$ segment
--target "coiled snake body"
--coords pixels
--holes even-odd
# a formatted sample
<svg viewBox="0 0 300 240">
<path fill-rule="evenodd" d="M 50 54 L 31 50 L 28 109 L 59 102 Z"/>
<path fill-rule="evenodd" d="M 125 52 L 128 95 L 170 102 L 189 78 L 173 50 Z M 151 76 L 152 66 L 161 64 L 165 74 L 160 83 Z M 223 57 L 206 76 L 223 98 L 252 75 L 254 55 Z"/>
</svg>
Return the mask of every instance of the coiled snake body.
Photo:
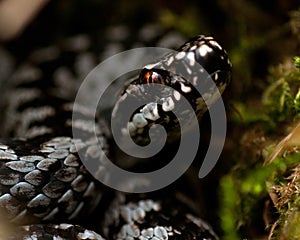
<svg viewBox="0 0 300 240">
<path fill-rule="evenodd" d="M 89 213 L 101 223 L 94 228 L 107 239 L 218 239 L 211 227 L 202 220 L 194 216 L 192 210 L 181 201 L 174 190 L 149 194 L 133 194 L 115 193 L 96 180 L 92 176 L 82 164 L 78 152 L 82 153 L 90 159 L 98 159 L 102 157 L 97 154 L 98 142 L 100 140 L 103 152 L 108 155 L 114 156 L 110 133 L 100 113 L 99 122 L 95 130 L 90 127 L 90 111 L 82 107 L 74 108 L 68 92 L 73 92 L 65 86 L 77 86 L 72 79 L 78 69 L 67 71 L 63 66 L 72 58 L 66 57 L 57 62 L 50 58 L 40 63 L 36 55 L 31 61 L 39 67 L 28 66 L 26 71 L 21 69 L 12 92 L 8 92 L 4 98 L 8 100 L 2 122 L 6 128 L 5 136 L 13 136 L 15 139 L 1 139 L 0 148 L 0 195 L 1 225 L 6 226 L 8 222 L 18 225 L 27 224 L 23 227 L 17 227 L 18 231 L 7 232 L 6 239 L 103 239 L 100 235 L 77 225 L 60 223 L 77 223 L 77 218 L 90 223 Z M 139 109 L 133 115 L 127 127 L 136 143 L 144 144 L 148 142 L 148 131 L 151 126 L 160 123 L 165 127 L 170 138 L 174 139 L 177 134 L 172 134 L 179 128 L 171 111 L 181 103 L 177 93 L 185 95 L 200 119 L 207 108 L 190 81 L 200 82 L 201 79 L 186 79 L 173 75 L 167 68 L 168 64 L 185 61 L 187 72 L 192 76 L 195 69 L 195 62 L 200 64 L 213 80 L 221 93 L 230 81 L 231 65 L 224 49 L 211 37 L 197 36 L 180 47 L 177 54 L 169 54 L 154 64 L 148 65 L 140 72 L 139 76 L 122 91 L 122 97 L 137 99 L 146 91 L 142 84 L 160 83 L 171 87 L 175 90 L 153 103 L 144 105 L 142 109 L 148 108 L 147 114 Z M 72 127 L 86 136 L 85 140 L 72 137 Z M 74 111 L 81 117 L 72 122 L 72 114 Z M 58 86 L 57 79 L 64 81 L 64 86 Z M 113 159 L 122 166 L 122 159 Z M 96 138 L 88 135 L 95 131 Z M 124 103 L 118 100 L 118 108 Z"/>
</svg>

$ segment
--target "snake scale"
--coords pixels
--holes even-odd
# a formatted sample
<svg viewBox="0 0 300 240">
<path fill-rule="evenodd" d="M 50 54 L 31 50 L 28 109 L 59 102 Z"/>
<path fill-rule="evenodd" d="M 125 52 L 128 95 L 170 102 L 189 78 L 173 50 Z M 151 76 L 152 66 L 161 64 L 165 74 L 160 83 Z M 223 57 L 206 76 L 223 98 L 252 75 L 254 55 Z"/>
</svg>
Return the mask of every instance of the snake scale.
<svg viewBox="0 0 300 240">
<path fill-rule="evenodd" d="M 142 194 L 128 194 L 111 190 L 98 181 L 89 173 L 80 160 L 79 151 L 92 160 L 101 158 L 96 150 L 100 139 L 103 152 L 122 165 L 123 161 L 116 158 L 110 132 L 100 113 L 95 131 L 96 137 L 88 137 L 91 133 L 89 110 L 84 108 L 73 108 L 74 95 L 86 73 L 98 62 L 87 53 L 89 45 L 85 37 L 80 36 L 59 47 L 47 47 L 32 54 L 27 61 L 11 76 L 10 87 L 2 97 L 3 112 L 1 122 L 5 128 L 0 141 L 0 181 L 1 239 L 143 239 L 218 239 L 212 228 L 195 213 L 183 196 L 176 185 L 155 192 Z M 148 129 L 157 123 L 162 124 L 169 131 L 176 131 L 178 127 L 171 110 L 179 105 L 180 99 L 176 93 L 186 95 L 199 119 L 207 109 L 200 96 L 196 93 L 189 79 L 179 78 L 162 67 L 172 63 L 186 61 L 186 68 L 190 67 L 194 71 L 196 61 L 210 74 L 221 94 L 230 82 L 231 65 L 226 52 L 212 37 L 206 37 L 201 35 L 191 39 L 177 50 L 177 54 L 168 54 L 160 59 L 156 63 L 145 66 L 135 78 L 120 91 L 121 95 L 138 99 L 145 90 L 142 84 L 160 83 L 171 87 L 177 91 L 165 93 L 168 97 L 158 99 L 155 105 L 146 105 L 150 110 L 151 116 L 137 112 L 133 115 L 128 127 L 135 142 L 145 144 Z M 73 138 L 72 127 L 88 136 L 84 139 Z M 74 111 L 81 117 L 76 122 L 71 122 Z M 127 164 L 127 169 L 135 169 L 133 165 Z M 122 105 L 122 101 L 118 100 L 118 106 Z M 176 134 L 170 134 L 171 138 L 175 138 Z M 94 231 L 85 229 L 91 227 Z M 82 223 L 85 227 L 77 225 Z"/>
</svg>

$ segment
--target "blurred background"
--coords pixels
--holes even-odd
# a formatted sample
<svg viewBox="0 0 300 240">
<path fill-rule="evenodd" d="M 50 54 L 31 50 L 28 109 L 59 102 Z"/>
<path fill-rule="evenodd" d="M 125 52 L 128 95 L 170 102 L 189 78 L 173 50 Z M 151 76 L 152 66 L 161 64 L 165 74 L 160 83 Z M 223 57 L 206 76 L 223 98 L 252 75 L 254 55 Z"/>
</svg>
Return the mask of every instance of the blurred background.
<svg viewBox="0 0 300 240">
<path fill-rule="evenodd" d="M 201 184 L 207 194 L 205 199 L 201 199 L 207 207 L 205 213 L 209 221 L 221 236 L 224 231 L 220 223 L 222 217 L 218 211 L 220 202 L 218 196 L 221 176 L 227 174 L 238 161 L 245 161 L 244 156 L 233 156 L 239 143 L 250 138 L 242 138 L 242 130 L 252 125 L 247 121 L 246 125 L 241 118 L 241 108 L 253 111 L 264 111 L 262 96 L 269 83 L 270 69 L 279 64 L 291 63 L 294 57 L 300 54 L 300 14 L 298 1 L 294 0 L 217 0 L 203 1 L 189 0 L 185 1 L 137 0 L 118 0 L 114 1 L 102 0 L 63 0 L 41 1 L 34 3 L 32 7 L 28 2 L 23 7 L 11 5 L 10 14 L 6 14 L 8 10 L 4 4 L 12 0 L 1 0 L 0 5 L 0 36 L 1 42 L 0 57 L 0 80 L 6 81 L 9 75 L 14 72 L 18 65 L 24 62 L 34 49 L 63 42 L 66 37 L 82 34 L 88 34 L 93 40 L 92 50 L 99 53 L 105 51 L 111 29 L 121 25 L 127 31 L 117 31 L 115 38 L 122 39 L 124 46 L 130 47 L 132 42 L 140 42 L 144 41 L 137 33 L 137 29 L 142 29 L 145 25 L 159 26 L 159 34 L 163 35 L 172 32 L 179 33 L 184 40 L 199 34 L 212 35 L 227 50 L 233 65 L 233 80 L 229 90 L 225 94 L 224 98 L 227 103 L 228 113 L 228 139 L 220 162 L 214 171 Z M 249 223 L 242 230 L 245 236 L 266 236 L 264 221 L 260 220 L 255 223 Z M 249 158 L 257 152 L 252 150 L 255 145 L 249 145 L 250 151 L 245 153 Z M 146 46 L 153 46 L 154 42 L 147 42 Z"/>
<path fill-rule="evenodd" d="M 103 37 L 109 27 L 121 25 L 126 26 L 130 31 L 125 33 L 128 41 L 139 41 L 136 31 L 146 24 L 158 24 L 161 28 L 161 34 L 170 31 L 177 31 L 187 39 L 195 35 L 202 34 L 214 36 L 228 51 L 234 67 L 234 80 L 231 92 L 233 97 L 241 98 L 247 98 L 249 93 L 256 98 L 266 82 L 266 76 L 269 66 L 283 61 L 285 57 L 289 57 L 297 54 L 299 40 L 297 36 L 300 22 L 290 20 L 298 7 L 297 1 L 274 0 L 243 0 L 239 1 L 225 0 L 197 1 L 193 0 L 181 1 L 170 1 L 152 0 L 138 1 L 134 0 L 129 2 L 124 0 L 111 1 L 103 0 L 90 0 L 40 1 L 36 0 L 19 2 L 15 5 L 16 0 L 1 0 L 0 5 L 0 36 L 3 46 L 11 52 L 16 58 L 17 63 L 23 61 L 33 49 L 62 41 L 63 37 L 84 33 L 88 34 L 95 39 L 98 44 L 95 48 L 100 51 L 104 48 L 106 43 Z"/>
</svg>

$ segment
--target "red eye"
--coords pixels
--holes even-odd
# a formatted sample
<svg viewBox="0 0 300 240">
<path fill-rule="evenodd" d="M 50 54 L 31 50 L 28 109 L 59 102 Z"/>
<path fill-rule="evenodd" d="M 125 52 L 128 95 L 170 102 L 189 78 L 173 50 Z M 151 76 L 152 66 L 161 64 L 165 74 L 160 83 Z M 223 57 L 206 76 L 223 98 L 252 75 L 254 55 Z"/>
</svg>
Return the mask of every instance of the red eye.
<svg viewBox="0 0 300 240">
<path fill-rule="evenodd" d="M 143 82 L 148 84 L 151 83 L 152 78 L 151 75 L 152 77 L 152 72 L 149 72 L 145 73 L 145 74 L 143 78 Z"/>
<path fill-rule="evenodd" d="M 153 83 L 163 83 L 163 79 L 161 75 L 156 72 L 150 71 L 145 73 L 142 79 L 144 81 L 142 82 L 146 84 Z"/>
</svg>

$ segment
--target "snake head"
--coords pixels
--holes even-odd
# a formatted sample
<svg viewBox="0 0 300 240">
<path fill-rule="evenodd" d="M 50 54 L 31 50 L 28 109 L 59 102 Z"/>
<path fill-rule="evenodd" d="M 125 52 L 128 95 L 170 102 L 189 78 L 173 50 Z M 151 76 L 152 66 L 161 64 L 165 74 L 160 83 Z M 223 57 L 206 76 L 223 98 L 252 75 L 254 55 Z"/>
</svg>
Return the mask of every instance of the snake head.
<svg viewBox="0 0 300 240">
<path fill-rule="evenodd" d="M 220 98 L 221 95 L 231 81 L 231 64 L 225 50 L 211 37 L 200 35 L 191 39 L 180 47 L 176 51 L 172 51 L 164 56 L 156 62 L 144 66 L 137 77 L 126 89 L 117 104 L 119 110 L 123 104 L 126 112 L 129 105 L 135 104 L 139 106 L 132 114 L 128 123 L 120 128 L 125 133 L 129 133 L 136 143 L 148 144 L 150 140 L 148 136 L 149 129 L 157 124 L 162 125 L 166 130 L 169 140 L 173 141 L 180 136 L 178 129 L 183 127 L 189 129 L 195 125 L 191 123 L 191 114 L 195 113 L 199 121 L 209 107 Z M 187 110 L 183 102 L 187 100 L 192 108 Z M 161 85 L 161 88 L 154 88 L 154 85 Z M 114 115 L 118 117 L 125 114 L 121 113 Z"/>
<path fill-rule="evenodd" d="M 232 65 L 229 59 L 228 55 L 226 51 L 213 37 L 201 35 L 197 35 L 199 36 L 194 37 L 188 41 L 176 50 L 180 53 L 178 53 L 177 58 L 182 55 L 189 63 L 190 66 L 194 66 L 195 63 L 197 63 L 204 68 L 206 72 L 210 75 L 213 80 L 215 80 L 216 85 L 230 84 L 231 79 Z"/>
</svg>

